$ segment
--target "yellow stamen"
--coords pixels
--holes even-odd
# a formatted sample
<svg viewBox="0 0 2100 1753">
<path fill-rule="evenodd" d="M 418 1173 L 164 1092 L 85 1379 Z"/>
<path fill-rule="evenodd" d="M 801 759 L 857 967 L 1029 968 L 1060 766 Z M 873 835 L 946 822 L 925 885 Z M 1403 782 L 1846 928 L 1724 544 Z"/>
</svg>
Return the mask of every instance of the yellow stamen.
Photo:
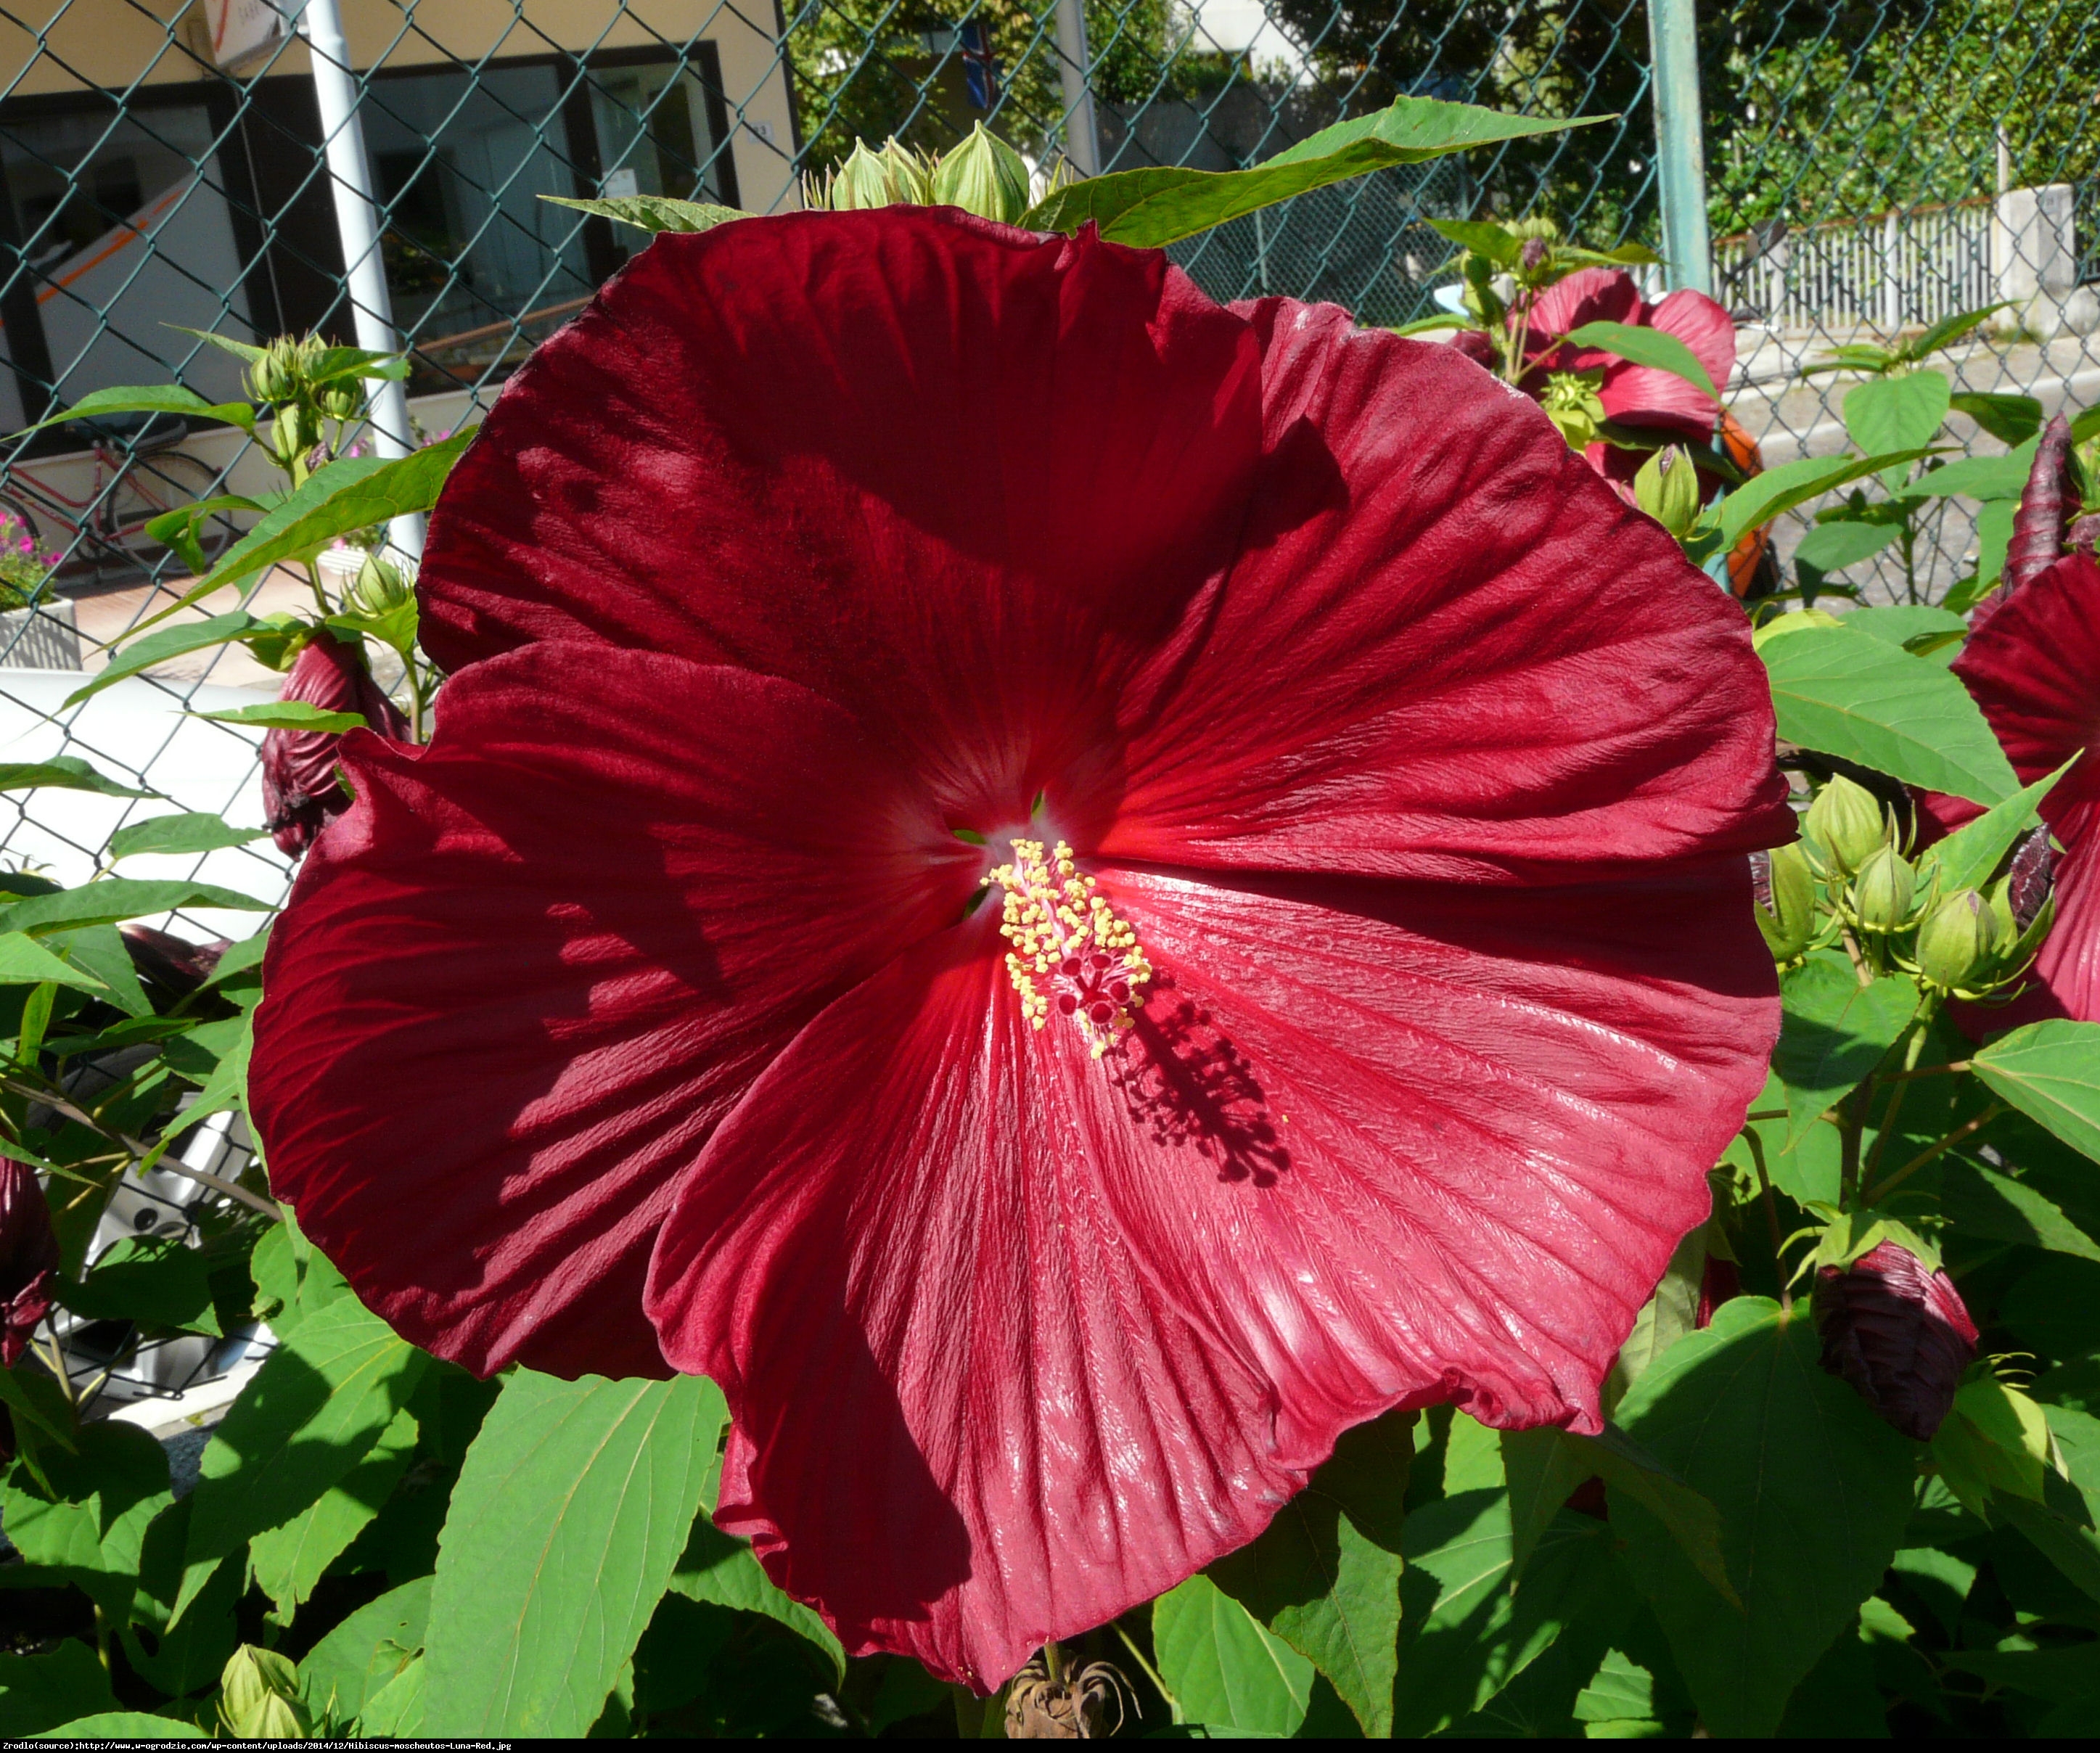
<svg viewBox="0 0 2100 1753">
<path fill-rule="evenodd" d="M 1043 977 L 1055 993 L 1058 1011 L 1074 1021 L 1096 1059 L 1105 1054 L 1118 1033 L 1131 1028 L 1153 971 L 1132 927 L 1096 891 L 1095 879 L 1079 874 L 1071 847 L 1061 841 L 1047 854 L 1042 842 L 1013 840 L 1013 861 L 993 869 L 986 881 L 1004 891 L 1001 932 L 1014 948 L 1005 958 L 1007 971 L 1030 1025 L 1039 1030 L 1048 1020 L 1052 995 L 1037 984 Z"/>
</svg>

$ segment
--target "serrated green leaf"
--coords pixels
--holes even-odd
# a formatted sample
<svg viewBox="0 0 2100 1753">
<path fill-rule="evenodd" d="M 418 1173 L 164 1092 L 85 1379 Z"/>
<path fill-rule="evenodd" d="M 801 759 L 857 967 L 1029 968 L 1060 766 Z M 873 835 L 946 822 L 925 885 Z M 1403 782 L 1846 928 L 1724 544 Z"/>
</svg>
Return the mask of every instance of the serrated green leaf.
<svg viewBox="0 0 2100 1753">
<path fill-rule="evenodd" d="M 1921 856 L 1921 874 L 1936 870 L 1941 892 L 1950 894 L 1965 888 L 1983 888 L 2014 843 L 2036 821 L 2038 805 L 2080 757 L 2075 756 L 2055 772 L 2018 791 L 1970 821 Z"/>
<path fill-rule="evenodd" d="M 1897 498 L 1968 496 L 1987 501 L 2018 500 L 2032 469 L 2036 444 L 2032 441 L 2001 456 L 1973 456 L 1957 458 L 1939 468 L 1930 469 L 1899 489 Z"/>
<path fill-rule="evenodd" d="M 302 1698 L 317 1718 L 325 1715 L 339 1724 L 360 1716 L 368 1701 L 399 1676 L 424 1642 L 433 1579 L 427 1575 L 412 1579 L 353 1612 L 333 1629 L 299 1661 Z"/>
<path fill-rule="evenodd" d="M 1604 350 L 1631 363 L 1668 372 L 1686 381 L 1710 399 L 1718 400 L 1718 392 L 1705 366 L 1684 341 L 1665 331 L 1609 321 L 1592 321 L 1569 332 L 1564 339 L 1573 345 Z"/>
<path fill-rule="evenodd" d="M 1921 450 L 1907 450 L 1858 458 L 1803 458 L 1758 473 L 1727 495 L 1718 504 L 1718 518 L 1722 547 L 1731 549 L 1748 532 L 1789 510 L 1855 479 L 1913 461 L 1926 453 Z"/>
<path fill-rule="evenodd" d="M 267 903 L 214 885 L 178 880 L 152 880 L 110 878 L 77 888 L 24 897 L 0 908 L 0 933 L 47 934 L 56 931 L 148 917 L 193 906 L 263 912 L 273 910 Z"/>
<path fill-rule="evenodd" d="M 33 432 L 50 425 L 130 412 L 165 413 L 223 421 L 253 433 L 256 411 L 246 403 L 210 403 L 196 393 L 177 385 L 115 386 L 89 392 L 76 403 L 24 430 Z"/>
<path fill-rule="evenodd" d="M 655 196 L 620 196 L 586 199 L 541 195 L 540 200 L 633 227 L 653 233 L 698 233 L 749 215 L 739 209 L 711 204 Z"/>
<path fill-rule="evenodd" d="M 311 1597 L 324 1574 L 384 1506 L 414 1457 L 419 1433 L 414 1415 L 405 1410 L 396 1414 L 370 1449 L 311 1504 L 276 1527 L 254 1534 L 248 1543 L 254 1581 L 276 1603 L 280 1618 L 288 1621 L 295 1609 Z"/>
<path fill-rule="evenodd" d="M 1964 1235 L 2028 1245 L 2100 1262 L 2100 1246 L 2045 1196 L 2020 1181 L 1972 1160 L 1951 1159 L 1943 1168 L 1941 1187 L 1943 1211 Z"/>
<path fill-rule="evenodd" d="M 1842 401 L 1842 416 L 1847 432 L 1861 451 L 1869 455 L 1918 449 L 1928 446 L 1946 418 L 1951 391 L 1948 380 L 1939 372 L 1922 371 L 1873 379 L 1851 390 Z"/>
<path fill-rule="evenodd" d="M 234 642 L 264 623 L 244 610 L 236 610 L 200 621 L 179 624 L 129 640 L 92 679 L 69 694 L 62 707 L 72 708 L 118 682 L 178 656 Z"/>
<path fill-rule="evenodd" d="M 191 716 L 214 721 L 298 731 L 310 731 L 338 733 L 365 726 L 366 720 L 358 712 L 330 711 L 307 702 L 287 699 L 262 703 L 238 708 L 195 713 Z"/>
<path fill-rule="evenodd" d="M 1795 563 L 1810 566 L 1824 573 L 1836 572 L 1872 557 L 1892 544 L 1902 533 L 1895 526 L 1846 522 L 1820 524 L 1806 533 L 1794 551 Z"/>
<path fill-rule="evenodd" d="M 1823 950 L 1781 979 L 1782 1021 L 1780 1037 L 1773 1055 L 1773 1068 L 1785 1086 L 1789 1145 L 1799 1139 L 1831 1106 L 1855 1089 L 1873 1069 L 1915 1015 L 1919 997 L 1917 985 L 1906 977 L 1886 976 L 1862 988 L 1847 958 Z"/>
<path fill-rule="evenodd" d="M 1312 1663 L 1328 1680 L 1369 1738 L 1389 1736 L 1400 1615 L 1403 1507 L 1413 1450 L 1414 1415 L 1388 1415 L 1345 1432 L 1304 1491 L 1286 1504 L 1258 1539 L 1209 1567 L 1211 1580 Z"/>
<path fill-rule="evenodd" d="M 833 1670 L 835 1681 L 844 1681 L 846 1656 L 837 1638 L 814 1611 L 785 1594 L 767 1576 L 746 1541 L 721 1533 L 704 1515 L 696 1518 L 686 1546 L 668 1580 L 668 1589 L 689 1599 L 766 1617 L 794 1632 L 821 1653 Z"/>
<path fill-rule="evenodd" d="M 1924 333 L 1898 349 L 1897 358 L 1912 362 L 1921 360 L 1931 353 L 1959 341 L 1995 312 L 2007 306 L 2007 301 L 2000 301 L 1988 306 L 1954 313 L 1930 326 Z"/>
<path fill-rule="evenodd" d="M 242 829 L 228 824 L 220 816 L 208 813 L 190 813 L 154 817 L 128 825 L 112 834 L 108 844 L 108 861 L 147 854 L 192 854 L 247 844 L 269 835 L 267 828 Z"/>
<path fill-rule="evenodd" d="M 2014 1030 L 1977 1051 L 1972 1062 L 1976 1075 L 1996 1095 L 2087 1156 L 2100 1161 L 2100 1024 L 2054 1019 Z"/>
<path fill-rule="evenodd" d="M 1806 748 L 1851 760 L 1910 783 L 1993 804 L 2018 791 L 2018 782 L 1999 744 L 1964 685 L 1948 670 L 1867 635 L 1845 628 L 1811 625 L 1789 631 L 1758 647 L 1771 682 L 1780 735 Z"/>
<path fill-rule="evenodd" d="M 148 1328 L 194 1331 L 219 1337 L 222 1330 L 214 1312 L 207 1260 L 202 1253 L 172 1237 L 133 1236 L 121 1238 L 107 1250 L 78 1284 L 62 1281 L 55 1288 L 60 1303 L 73 1312 L 91 1320 L 130 1320 Z"/>
<path fill-rule="evenodd" d="M 136 1426 L 112 1420 L 87 1425 L 78 1431 L 74 1453 L 46 1451 L 41 1459 L 46 1482 L 36 1481 L 20 1463 L 0 1480 L 0 1525 L 27 1563 L 64 1571 L 105 1610 L 121 1619 L 128 1617 L 146 1530 L 172 1500 L 165 1453 L 151 1436 Z"/>
<path fill-rule="evenodd" d="M 582 1737 L 591 1727 L 661 1598 L 693 1525 L 720 1418 L 720 1394 L 702 1377 L 612 1381 L 591 1376 L 571 1383 L 522 1370 L 510 1376 L 466 1456 L 441 1539 L 425 1655 L 420 1720 L 429 1732 L 444 1735 Z"/>
<path fill-rule="evenodd" d="M 1618 1415 L 1630 1434 L 1719 1510 L 1727 1572 L 1736 1579 L 1744 1606 L 1732 1606 L 1692 1566 L 1669 1530 L 1630 1494 L 1612 1488 L 1612 1531 L 1626 1542 L 1626 1558 L 1664 1627 L 1705 1722 L 1717 1735 L 1769 1736 L 1778 1726 L 1789 1695 L 1882 1580 L 1911 1513 L 1917 1465 L 1912 1446 L 1875 1416 L 1851 1388 L 1820 1367 L 1820 1343 L 1811 1320 L 1785 1319 L 1768 1299 L 1742 1296 L 1721 1306 L 1709 1328 L 1686 1336 L 1621 1402 Z"/>
<path fill-rule="evenodd" d="M 55 984 L 104 996 L 108 992 L 105 983 L 90 973 L 63 961 L 23 932 L 0 932 L 0 985 Z"/>
<path fill-rule="evenodd" d="M 231 1407 L 203 1452 L 185 1555 L 187 1573 L 171 1618 L 179 1619 L 218 1564 L 250 1537 L 285 1523 L 320 1499 L 374 1447 L 410 1397 L 428 1359 L 351 1298 L 343 1298 L 311 1314 L 279 1344 Z"/>
<path fill-rule="evenodd" d="M 1989 435 L 2010 446 L 2021 445 L 2040 431 L 2044 412 L 2038 399 L 2014 393 L 1956 392 L 1951 398 L 1951 408 L 1970 416 Z"/>
<path fill-rule="evenodd" d="M 1071 233 L 1092 220 L 1107 240 L 1140 247 L 1160 247 L 1311 190 L 1389 166 L 1407 164 L 1501 141 L 1555 132 L 1612 119 L 1600 116 L 1566 119 L 1524 117 L 1435 99 L 1403 97 L 1384 111 L 1329 127 L 1253 169 L 1218 173 L 1159 165 L 1088 178 L 1057 190 L 1023 217 L 1026 229 Z"/>
<path fill-rule="evenodd" d="M 1850 630 L 1868 634 L 1887 644 L 1914 652 L 1920 640 L 1943 634 L 1965 635 L 1967 624 L 1960 615 L 1930 605 L 1876 605 L 1852 610 L 1843 616 L 1842 624 Z"/>
<path fill-rule="evenodd" d="M 86 791 L 113 797 L 140 799 L 159 795 L 152 791 L 127 786 L 100 773 L 82 758 L 60 755 L 43 762 L 0 764 L 0 791 L 37 789 L 60 789 Z"/>
<path fill-rule="evenodd" d="M 1155 1658 L 1167 1689 L 1176 1702 L 1183 1722 L 1241 1736 L 1290 1738 L 1304 1724 L 1316 1671 L 1307 1659 L 1261 1625 L 1242 1605 L 1199 1573 L 1153 1602 L 1152 1626 Z"/>
</svg>

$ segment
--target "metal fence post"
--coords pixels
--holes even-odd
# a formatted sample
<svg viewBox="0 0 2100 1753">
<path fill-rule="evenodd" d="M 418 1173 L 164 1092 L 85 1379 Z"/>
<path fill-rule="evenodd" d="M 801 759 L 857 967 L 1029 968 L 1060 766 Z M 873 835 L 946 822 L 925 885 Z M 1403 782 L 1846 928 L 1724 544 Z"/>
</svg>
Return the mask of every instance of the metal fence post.
<svg viewBox="0 0 2100 1753">
<path fill-rule="evenodd" d="M 1649 0 L 1653 108 L 1663 233 L 1663 251 L 1671 284 L 1711 294 L 1713 287 L 1704 162 L 1703 128 L 1694 0 Z"/>
<path fill-rule="evenodd" d="M 1090 58 L 1083 0 L 1057 0 L 1057 20 L 1061 91 L 1065 113 L 1065 153 L 1074 169 L 1083 178 L 1101 173 L 1099 138 L 1090 81 Z"/>
<path fill-rule="evenodd" d="M 351 68 L 337 0 L 307 0 L 298 24 L 309 46 L 315 94 L 358 346 L 371 352 L 391 353 L 399 350 L 380 244 L 379 215 L 373 197 L 364 139 L 357 108 L 360 95 Z M 376 454 L 383 458 L 406 457 L 415 448 L 404 387 L 399 380 L 370 380 L 370 428 Z M 389 525 L 391 545 L 413 558 L 421 558 L 425 521 L 419 513 L 395 518 Z"/>
</svg>

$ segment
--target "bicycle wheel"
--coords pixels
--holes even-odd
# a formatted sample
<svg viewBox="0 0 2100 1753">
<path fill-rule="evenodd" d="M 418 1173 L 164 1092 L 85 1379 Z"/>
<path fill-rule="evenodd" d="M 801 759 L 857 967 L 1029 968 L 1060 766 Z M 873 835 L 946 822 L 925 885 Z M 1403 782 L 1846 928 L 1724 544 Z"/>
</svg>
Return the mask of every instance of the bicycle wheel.
<svg viewBox="0 0 2100 1753">
<path fill-rule="evenodd" d="M 41 545 L 42 530 L 28 502 L 10 491 L 0 491 L 0 513 L 11 517 L 33 540 Z"/>
<path fill-rule="evenodd" d="M 170 552 L 146 532 L 146 524 L 164 513 L 212 496 L 222 487 L 218 476 L 208 465 L 187 454 L 170 451 L 132 457 L 116 485 L 110 502 L 110 526 L 113 541 L 133 565 L 150 569 Z M 238 528 L 223 515 L 214 515 L 196 532 L 207 561 L 216 558 L 239 535 Z"/>
</svg>

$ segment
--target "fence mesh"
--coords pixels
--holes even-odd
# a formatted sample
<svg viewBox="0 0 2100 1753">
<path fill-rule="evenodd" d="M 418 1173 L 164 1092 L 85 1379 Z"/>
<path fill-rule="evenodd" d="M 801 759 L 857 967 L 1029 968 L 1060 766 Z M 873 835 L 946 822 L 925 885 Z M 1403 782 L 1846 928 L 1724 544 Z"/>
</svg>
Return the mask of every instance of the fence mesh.
<svg viewBox="0 0 2100 1753">
<path fill-rule="evenodd" d="M 1661 240 L 1643 0 L 339 0 L 393 319 L 414 366 L 408 391 L 419 436 L 435 438 L 474 418 L 510 369 L 624 262 L 637 236 L 540 198 L 658 192 L 772 212 L 798 205 L 800 176 L 837 162 L 858 136 L 945 148 L 982 120 L 1046 171 L 1061 155 L 1083 170 L 1254 165 L 1333 121 L 1416 94 L 1606 122 L 1318 192 L 1176 247 L 1175 255 L 1218 298 L 1272 293 L 1336 300 L 1374 324 L 1410 320 L 1454 277 L 1427 217 L 1551 214 L 1586 243 Z M 1702 7 L 1697 24 L 1715 287 L 1740 324 L 1732 407 L 1773 463 L 1840 448 L 1842 381 L 1800 373 L 1829 344 L 2010 299 L 2002 324 L 1949 356 L 1960 388 L 2030 392 L 2050 410 L 2093 399 L 2100 139 L 2087 123 L 2100 86 L 2100 15 L 2079 0 L 1747 0 Z M 190 331 L 249 341 L 304 330 L 355 339 L 311 48 L 270 0 L 0 0 L 0 433 L 14 434 L 101 387 L 179 379 L 214 401 L 240 394 L 240 363 Z M 236 429 L 168 423 L 62 426 L 0 441 L 0 516 L 54 565 L 33 607 L 0 622 L 0 720 L 11 762 L 74 753 L 153 796 L 132 800 L 52 791 L 6 792 L 6 862 L 73 883 L 93 873 L 119 826 L 173 806 L 261 821 L 254 733 L 195 714 L 273 694 L 278 680 L 236 645 L 160 667 L 69 710 L 60 703 L 110 643 L 181 591 L 184 567 L 144 529 L 156 513 L 214 491 L 262 487 L 267 464 Z M 81 1359 L 117 1367 L 109 1393 L 156 1394 L 226 1367 L 236 1343 L 146 1354 L 110 1334 L 82 1336 Z M 214 880 L 274 901 L 289 875 L 266 840 L 137 871 Z M 1930 529 L 1916 578 L 1863 570 L 1870 592 L 1944 588 L 1974 548 L 1974 520 L 1949 503 Z M 104 1229 L 188 1226 L 187 1192 L 172 1182 L 141 1187 Z M 197 1129 L 193 1165 L 224 1167 L 244 1147 L 239 1129 Z M 173 922 L 192 938 L 242 934 L 238 919 L 201 914 Z M 289 575 L 267 579 L 250 608 L 290 606 L 305 588 Z"/>
</svg>

